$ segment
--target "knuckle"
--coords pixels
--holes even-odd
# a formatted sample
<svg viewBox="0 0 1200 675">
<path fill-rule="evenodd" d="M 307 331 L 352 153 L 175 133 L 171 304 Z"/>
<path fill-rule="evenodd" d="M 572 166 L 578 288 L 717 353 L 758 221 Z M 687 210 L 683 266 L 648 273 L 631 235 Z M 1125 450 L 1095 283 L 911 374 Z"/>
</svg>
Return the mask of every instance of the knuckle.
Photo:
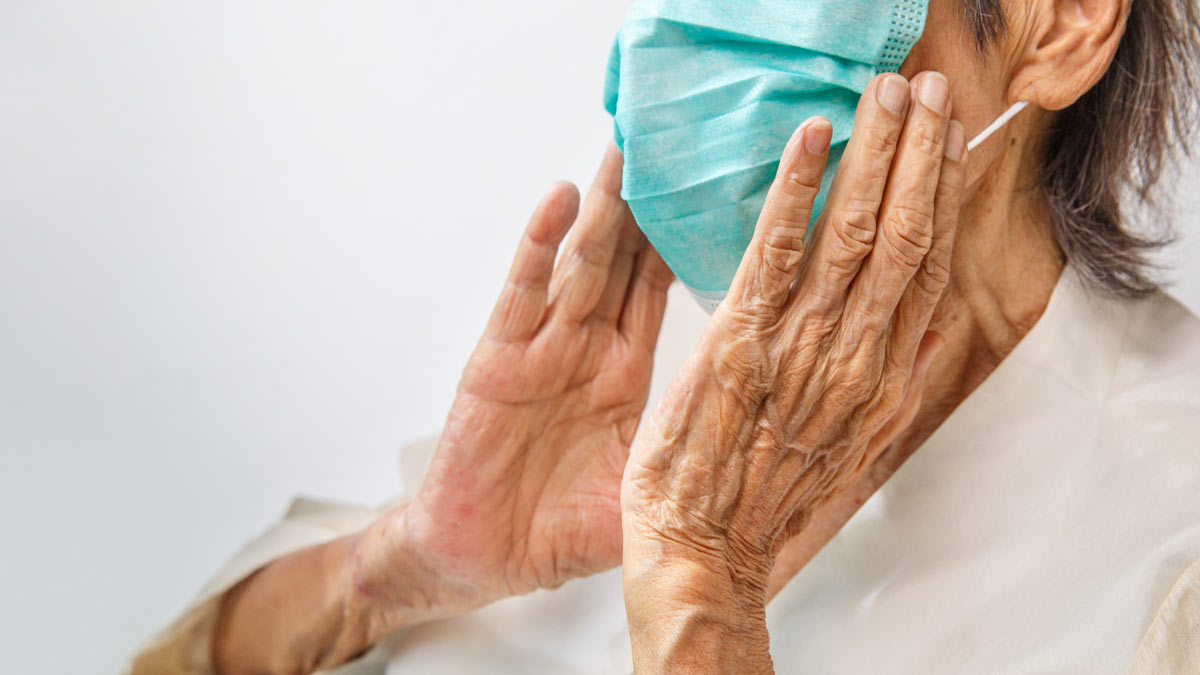
<svg viewBox="0 0 1200 675">
<path fill-rule="evenodd" d="M 784 173 L 780 182 L 780 188 L 788 195 L 802 200 L 806 198 L 809 202 L 814 199 L 819 191 L 821 183 L 821 177 L 817 172 L 796 170 Z"/>
<path fill-rule="evenodd" d="M 893 308 L 889 307 L 881 294 L 871 293 L 860 296 L 853 312 L 845 312 L 839 331 L 839 342 L 847 346 L 848 355 L 843 361 L 848 362 L 855 358 L 866 359 L 865 351 L 878 350 L 878 342 L 892 320 Z"/>
<path fill-rule="evenodd" d="M 848 192 L 844 204 L 840 207 L 848 210 L 863 210 L 874 211 L 878 210 L 882 196 L 885 192 L 888 184 L 890 165 L 880 162 L 880 167 L 870 175 L 855 179 L 854 184 L 845 186 Z"/>
<path fill-rule="evenodd" d="M 747 290 L 731 302 L 726 302 L 727 316 L 733 336 L 752 336 L 759 333 L 774 324 L 777 319 L 777 310 L 763 293 Z M 722 351 L 722 354 L 729 354 L 735 363 L 737 351 Z M 734 339 L 735 343 L 743 337 Z"/>
<path fill-rule="evenodd" d="M 875 211 L 870 209 L 848 209 L 839 213 L 833 224 L 840 245 L 849 253 L 865 255 L 874 244 L 878 223 Z"/>
<path fill-rule="evenodd" d="M 926 157 L 934 158 L 940 161 L 944 153 L 943 147 L 945 134 L 945 125 L 941 120 L 919 119 L 911 129 L 906 143 Z"/>
<path fill-rule="evenodd" d="M 875 396 L 879 385 L 880 374 L 873 357 L 874 345 L 864 340 L 858 340 L 849 345 L 836 372 L 840 375 L 839 392 L 841 397 L 855 406 L 867 405 Z"/>
<path fill-rule="evenodd" d="M 576 264 L 582 267 L 590 269 L 607 267 L 610 261 L 610 255 L 602 246 L 592 243 L 586 243 L 581 245 L 573 251 L 572 256 Z"/>
<path fill-rule="evenodd" d="M 946 284 L 939 279 L 931 277 L 925 269 L 922 269 L 920 273 L 915 276 L 912 282 L 914 284 L 917 297 L 921 299 L 925 303 L 931 303 L 933 298 L 939 298 Z M 921 307 L 926 310 L 927 305 Z"/>
<path fill-rule="evenodd" d="M 811 359 L 798 359 L 805 367 L 809 367 L 823 349 L 827 348 L 830 338 L 835 335 L 841 322 L 841 314 L 837 312 L 806 312 L 797 333 L 797 343 L 806 349 L 817 350 Z"/>
<path fill-rule="evenodd" d="M 886 248 L 893 263 L 898 266 L 910 271 L 918 269 L 922 262 L 923 255 L 920 250 L 907 243 L 898 243 L 892 242 L 892 237 L 887 237 L 884 239 L 890 243 Z M 903 237 L 897 237 L 897 239 L 903 240 Z"/>
<path fill-rule="evenodd" d="M 776 184 L 772 192 L 768 206 L 768 212 L 776 214 L 773 218 L 774 222 L 778 223 L 799 225 L 802 232 L 806 230 L 811 217 L 814 203 L 820 190 L 820 182 L 816 181 L 810 184 L 802 182 L 804 177 L 788 176 Z"/>
<path fill-rule="evenodd" d="M 616 204 L 623 203 L 620 186 L 619 182 L 615 182 L 610 180 L 596 180 L 590 188 L 595 191 L 608 202 Z M 576 192 L 576 196 L 578 199 L 578 187 L 572 184 L 568 183 Z"/>
<path fill-rule="evenodd" d="M 543 232 L 530 226 L 523 235 L 522 247 L 539 252 L 548 249 L 556 251 L 560 243 L 559 237 L 552 232 Z"/>
<path fill-rule="evenodd" d="M 841 386 L 841 397 L 856 408 L 862 407 L 870 402 L 875 397 L 875 383 L 869 378 L 867 373 L 860 370 L 851 372 Z"/>
<path fill-rule="evenodd" d="M 865 127 L 862 136 L 862 144 L 865 149 L 876 154 L 884 154 L 892 152 L 896 147 L 900 138 L 902 127 L 894 124 L 873 124 Z"/>
<path fill-rule="evenodd" d="M 939 294 L 949 282 L 951 275 L 951 266 L 947 255 L 928 255 L 924 261 L 921 276 L 924 284 L 930 284 L 922 288 L 931 294 Z"/>
<path fill-rule="evenodd" d="M 889 210 L 888 217 L 891 225 L 896 229 L 907 232 L 912 232 L 914 236 L 919 236 L 923 242 L 928 242 L 931 237 L 931 228 L 934 216 L 932 205 L 918 198 L 911 198 L 898 200 Z"/>
<path fill-rule="evenodd" d="M 932 228 L 932 214 L 927 210 L 912 204 L 898 204 L 889 214 L 883 236 L 889 245 L 889 251 L 902 263 L 914 268 L 918 267 L 930 251 L 933 243 Z"/>
<path fill-rule="evenodd" d="M 769 364 L 762 347 L 749 337 L 735 338 L 717 349 L 713 363 L 713 371 L 717 381 L 728 391 L 750 408 L 756 408 L 769 392 L 768 381 Z M 742 319 L 759 320 L 758 316 L 742 315 Z"/>
<path fill-rule="evenodd" d="M 803 256 L 804 248 L 804 239 L 806 228 L 797 223 L 777 223 L 771 233 L 763 243 L 762 258 L 765 265 L 772 270 L 781 273 L 789 273 L 798 266 Z"/>
<path fill-rule="evenodd" d="M 865 309 L 858 318 L 859 343 L 865 343 L 885 333 L 892 319 L 892 308 L 882 300 L 882 296 L 874 293 L 865 301 Z"/>
</svg>

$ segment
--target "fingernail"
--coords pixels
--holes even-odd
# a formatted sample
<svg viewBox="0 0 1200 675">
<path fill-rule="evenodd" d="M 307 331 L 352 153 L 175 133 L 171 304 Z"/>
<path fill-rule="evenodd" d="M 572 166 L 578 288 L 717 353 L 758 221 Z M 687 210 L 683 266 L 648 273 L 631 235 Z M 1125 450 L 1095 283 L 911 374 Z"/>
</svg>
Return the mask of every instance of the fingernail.
<svg viewBox="0 0 1200 675">
<path fill-rule="evenodd" d="M 831 123 L 824 119 L 820 119 L 813 122 L 805 131 L 805 148 L 811 154 L 818 155 L 822 155 L 828 151 L 830 147 L 832 139 L 832 127 Z"/>
<path fill-rule="evenodd" d="M 877 101 L 890 111 L 896 114 L 903 114 L 907 108 L 910 89 L 909 83 L 900 75 L 890 75 L 881 81 L 877 88 Z"/>
<path fill-rule="evenodd" d="M 949 102 L 949 83 L 943 74 L 931 71 L 923 76 L 919 85 L 917 94 L 920 101 L 928 108 L 939 114 L 946 115 Z"/>
<path fill-rule="evenodd" d="M 950 123 L 945 150 L 946 156 L 952 160 L 957 162 L 961 160 L 965 149 L 966 142 L 964 129 L 960 122 L 955 120 Z"/>
</svg>

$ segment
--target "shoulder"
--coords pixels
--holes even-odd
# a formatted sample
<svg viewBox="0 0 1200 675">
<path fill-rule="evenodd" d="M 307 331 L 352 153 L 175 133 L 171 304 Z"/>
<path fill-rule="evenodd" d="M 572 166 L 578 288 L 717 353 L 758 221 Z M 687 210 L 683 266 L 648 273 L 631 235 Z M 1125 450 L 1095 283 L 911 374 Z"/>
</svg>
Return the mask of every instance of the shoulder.
<svg viewBox="0 0 1200 675">
<path fill-rule="evenodd" d="M 1194 358 L 1200 358 L 1200 318 L 1181 302 L 1166 292 L 1160 292 L 1144 299 L 1130 302 L 1130 318 L 1135 321 L 1131 327 L 1131 335 L 1142 337 L 1157 336 L 1154 341 L 1165 347 L 1171 348 L 1181 355 L 1189 354 Z"/>
<path fill-rule="evenodd" d="M 1145 299 L 1128 302 L 1127 326 L 1121 349 L 1122 378 L 1126 383 L 1149 382 L 1162 382 L 1166 385 L 1180 385 L 1192 383 L 1190 400 L 1200 406 L 1200 318 L 1175 298 L 1161 292 Z"/>
<path fill-rule="evenodd" d="M 1111 410 L 1136 423 L 1147 439 L 1154 437 L 1176 447 L 1189 448 L 1189 453 L 1200 447 L 1200 318 L 1176 299 L 1164 292 L 1143 299 L 1124 302 L 1126 323 L 1111 387 L 1107 400 Z"/>
</svg>

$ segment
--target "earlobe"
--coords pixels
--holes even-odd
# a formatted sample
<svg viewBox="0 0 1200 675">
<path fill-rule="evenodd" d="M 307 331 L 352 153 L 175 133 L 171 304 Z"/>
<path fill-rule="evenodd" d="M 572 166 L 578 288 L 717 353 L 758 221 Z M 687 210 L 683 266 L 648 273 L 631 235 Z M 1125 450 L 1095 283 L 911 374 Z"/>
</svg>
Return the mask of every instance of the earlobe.
<svg viewBox="0 0 1200 675">
<path fill-rule="evenodd" d="M 1032 17 L 1033 31 L 1027 38 L 1027 55 L 1015 73 L 1010 85 L 1010 99 L 1029 101 L 1046 110 L 1057 111 L 1070 107 L 1099 82 L 1109 68 L 1123 37 L 1132 0 L 1046 0 L 1045 6 Z"/>
</svg>

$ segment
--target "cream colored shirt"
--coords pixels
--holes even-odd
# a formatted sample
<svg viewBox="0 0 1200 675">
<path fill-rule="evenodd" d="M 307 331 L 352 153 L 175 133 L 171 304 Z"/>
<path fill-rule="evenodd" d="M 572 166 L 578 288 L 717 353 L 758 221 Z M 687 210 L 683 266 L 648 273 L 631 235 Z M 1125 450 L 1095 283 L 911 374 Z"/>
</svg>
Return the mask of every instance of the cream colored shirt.
<svg viewBox="0 0 1200 675">
<path fill-rule="evenodd" d="M 779 672 L 846 673 L 1200 673 L 1200 321 L 1165 294 L 1138 301 L 1105 300 L 1088 295 L 1073 270 L 1065 271 L 1042 318 L 1015 350 L 767 608 L 773 656 Z M 421 673 L 628 673 L 632 670 L 618 570 L 561 587 L 503 601 L 471 615 L 403 630 L 339 673 L 347 675 Z M 225 590 L 273 558 L 359 530 L 382 511 L 298 500 L 281 522 L 239 553 L 177 621 L 134 656 L 127 673 L 212 673 L 209 650 L 217 597 Z M 408 486 L 416 485 L 435 444 L 427 440 L 402 452 Z M 662 349 L 690 352 L 695 335 L 667 325 Z"/>
</svg>

